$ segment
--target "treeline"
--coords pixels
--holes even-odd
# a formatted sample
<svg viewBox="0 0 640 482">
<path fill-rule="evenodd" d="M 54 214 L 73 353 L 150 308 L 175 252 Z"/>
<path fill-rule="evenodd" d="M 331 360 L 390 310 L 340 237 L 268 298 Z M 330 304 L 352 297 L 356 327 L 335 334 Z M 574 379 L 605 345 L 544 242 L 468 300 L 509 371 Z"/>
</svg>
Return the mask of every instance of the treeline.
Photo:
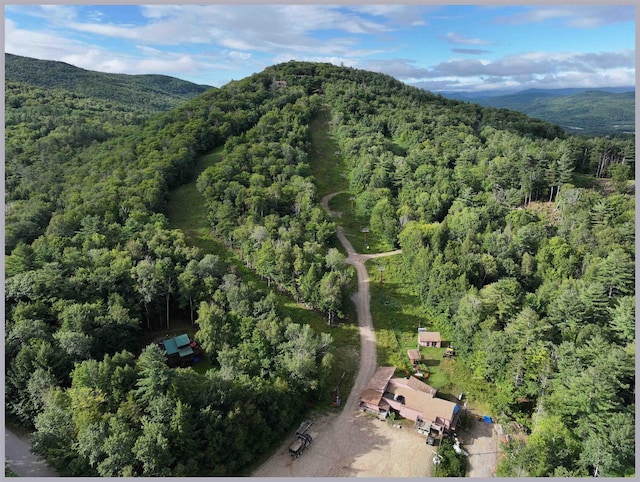
<svg viewBox="0 0 640 482">
<path fill-rule="evenodd" d="M 471 393 L 488 401 L 497 413 L 519 423 L 530 436 L 525 442 L 516 439 L 507 446 L 508 458 L 499 465 L 500 476 L 629 475 L 634 471 L 634 368 L 635 316 L 633 299 L 634 277 L 634 198 L 626 193 L 626 180 L 631 177 L 634 158 L 633 143 L 623 139 L 565 137 L 556 127 L 508 113 L 441 99 L 405 86 L 387 77 L 354 71 L 352 75 L 323 82 L 315 76 L 333 113 L 332 129 L 350 169 L 349 179 L 358 212 L 370 218 L 370 228 L 379 232 L 388 243 L 401 246 L 407 281 L 415 286 L 424 306 L 434 314 L 435 327 L 446 334 L 460 351 L 461 360 L 476 379 L 491 383 L 493 391 Z M 612 176 L 615 193 L 604 194 L 572 184 L 577 173 L 593 177 Z M 329 67 L 288 64 L 278 67 L 291 78 L 310 79 Z"/>
</svg>

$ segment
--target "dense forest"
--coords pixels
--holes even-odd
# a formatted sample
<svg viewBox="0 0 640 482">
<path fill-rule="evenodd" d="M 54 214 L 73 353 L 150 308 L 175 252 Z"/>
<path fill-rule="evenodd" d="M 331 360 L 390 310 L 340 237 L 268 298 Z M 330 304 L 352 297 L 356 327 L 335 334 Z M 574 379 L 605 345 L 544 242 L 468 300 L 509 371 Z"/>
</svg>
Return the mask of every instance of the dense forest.
<svg viewBox="0 0 640 482">
<path fill-rule="evenodd" d="M 222 159 L 197 178 L 212 233 L 273 287 L 324 313 L 330 325 L 343 318 L 353 275 L 340 252 L 332 247 L 337 226 L 320 206 L 309 164 L 310 121 L 322 111 L 331 113 L 331 129 L 347 165 L 356 209 L 389 244 L 403 248 L 403 266 L 424 304 L 461 353 L 460 360 L 493 389 L 481 394 L 499 414 L 520 424 L 528 436 L 510 441 L 500 476 L 630 475 L 634 466 L 635 315 L 634 306 L 635 206 L 627 186 L 634 173 L 634 140 L 566 136 L 560 128 L 513 112 L 450 100 L 405 85 L 388 76 L 325 64 L 289 62 L 205 93 L 168 112 L 151 115 L 134 107 L 67 91 L 9 81 L 6 87 L 6 402 L 8 419 L 34 429 L 35 448 L 66 474 L 111 476 L 238 475 L 256 456 L 272 448 L 326 387 L 333 360 L 331 338 L 280 314 L 272 296 L 243 281 L 217 256 L 187 245 L 183 232 L 170 229 L 165 213 L 169 191 L 187 180 L 199 156 L 222 148 Z M 176 312 L 198 324 L 196 338 L 214 364 L 204 375 L 187 368 L 169 370 L 155 344 L 138 351 L 137 338 L 168 325 Z"/>
<path fill-rule="evenodd" d="M 138 110 L 148 112 L 166 111 L 174 108 L 208 90 L 212 87 L 195 84 L 168 76 L 158 75 L 144 75 L 110 74 L 85 70 L 63 62 L 35 59 L 4 53 L 5 81 L 20 82 L 44 89 L 59 89 L 69 91 L 79 95 L 110 101 L 134 107 Z"/>
</svg>

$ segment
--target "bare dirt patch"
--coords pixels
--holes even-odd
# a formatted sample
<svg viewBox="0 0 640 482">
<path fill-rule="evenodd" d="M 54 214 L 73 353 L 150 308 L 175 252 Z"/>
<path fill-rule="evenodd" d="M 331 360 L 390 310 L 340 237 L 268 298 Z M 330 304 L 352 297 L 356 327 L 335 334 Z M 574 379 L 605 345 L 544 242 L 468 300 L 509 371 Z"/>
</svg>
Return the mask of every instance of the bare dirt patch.
<svg viewBox="0 0 640 482">
<path fill-rule="evenodd" d="M 308 447 L 300 458 L 293 458 L 288 455 L 288 445 L 294 441 L 293 433 L 274 455 L 255 471 L 251 476 L 258 477 L 420 477 L 430 476 L 433 447 L 426 444 L 424 435 L 420 435 L 412 428 L 404 427 L 400 429 L 393 425 L 361 412 L 355 412 L 347 423 L 341 422 L 342 417 L 335 415 L 326 416 L 314 421 L 313 430 L 320 432 L 315 441 Z"/>
</svg>

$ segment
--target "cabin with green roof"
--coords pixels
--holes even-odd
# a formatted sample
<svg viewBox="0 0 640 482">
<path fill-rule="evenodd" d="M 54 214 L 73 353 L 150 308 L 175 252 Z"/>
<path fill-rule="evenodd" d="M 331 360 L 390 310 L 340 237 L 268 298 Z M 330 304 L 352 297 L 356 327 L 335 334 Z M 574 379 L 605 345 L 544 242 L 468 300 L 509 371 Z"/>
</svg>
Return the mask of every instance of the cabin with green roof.
<svg viewBox="0 0 640 482">
<path fill-rule="evenodd" d="M 190 365 L 199 360 L 199 358 L 202 354 L 202 351 L 195 341 L 191 341 L 186 333 L 171 338 L 165 339 L 160 343 L 160 347 L 164 350 L 167 362 L 170 367 L 180 366 L 184 367 Z"/>
</svg>

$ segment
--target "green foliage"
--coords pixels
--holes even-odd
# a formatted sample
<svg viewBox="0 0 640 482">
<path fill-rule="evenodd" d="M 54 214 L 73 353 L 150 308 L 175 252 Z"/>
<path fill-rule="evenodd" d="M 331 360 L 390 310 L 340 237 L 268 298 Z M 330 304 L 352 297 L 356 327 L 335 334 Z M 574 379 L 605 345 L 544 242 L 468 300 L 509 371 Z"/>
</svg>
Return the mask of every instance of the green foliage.
<svg viewBox="0 0 640 482">
<path fill-rule="evenodd" d="M 467 459 L 463 454 L 457 454 L 453 448 L 453 439 L 446 437 L 448 438 L 443 438 L 437 452 L 440 457 L 440 463 L 436 465 L 433 471 L 433 477 L 465 477 L 466 473 Z"/>
<path fill-rule="evenodd" d="M 527 91 L 516 94 L 472 100 L 488 107 L 498 107 L 522 112 L 529 116 L 560 125 L 568 132 L 584 135 L 606 135 L 634 131 L 634 92 L 614 93 L 595 90 L 578 93 L 549 93 L 542 91 Z"/>
<path fill-rule="evenodd" d="M 345 222 L 371 227 L 376 249 L 401 245 L 401 260 L 380 260 L 395 285 L 385 297 L 385 283 L 377 283 L 372 310 L 396 314 L 397 325 L 379 329 L 380 355 L 389 359 L 407 349 L 404 335 L 426 320 L 450 339 L 460 356 L 441 367 L 442 384 L 459 387 L 497 413 L 517 419 L 532 432 L 529 440 L 506 448 L 516 462 L 508 474 L 628 474 L 632 469 L 630 435 L 633 401 L 634 286 L 635 208 L 633 196 L 566 184 L 580 175 L 602 176 L 632 162 L 635 154 L 628 139 L 564 138 L 556 127 L 515 114 L 451 101 L 405 85 L 388 76 L 322 64 L 288 62 L 202 95 L 169 112 L 155 115 L 67 92 L 7 82 L 7 228 L 5 293 L 8 415 L 36 428 L 35 447 L 67 475 L 137 476 L 144 475 L 237 475 L 255 456 L 275 445 L 308 403 L 321 398 L 332 365 L 355 364 L 354 353 L 333 352 L 327 332 L 347 346 L 357 331 L 332 328 L 277 295 L 264 295 L 257 287 L 274 287 L 323 311 L 331 323 L 346 316 L 354 273 L 335 249 L 336 224 L 317 202 L 333 181 L 309 155 L 318 121 L 331 120 L 331 142 L 319 140 L 338 157 L 350 192 L 337 200 Z M 187 369 L 167 370 L 163 356 L 153 344 L 136 359 L 122 349 L 134 350 L 140 330 L 164 329 L 176 317 L 193 320 L 212 367 L 203 375 Z M 169 191 L 199 173 L 196 195 L 183 232 L 172 230 L 164 215 Z M 559 426 L 560 439 L 554 439 L 546 419 Z M 274 88 L 273 78 L 287 81 L 286 88 Z M 608 447 L 599 450 L 595 441 L 605 437 Z M 186 212 L 171 210 L 172 223 Z M 402 303 L 402 309 L 385 305 L 384 300 Z M 312 319 L 316 331 L 300 323 Z M 223 251 L 214 236 L 234 252 Z M 372 281 L 380 274 L 372 265 Z"/>
</svg>

